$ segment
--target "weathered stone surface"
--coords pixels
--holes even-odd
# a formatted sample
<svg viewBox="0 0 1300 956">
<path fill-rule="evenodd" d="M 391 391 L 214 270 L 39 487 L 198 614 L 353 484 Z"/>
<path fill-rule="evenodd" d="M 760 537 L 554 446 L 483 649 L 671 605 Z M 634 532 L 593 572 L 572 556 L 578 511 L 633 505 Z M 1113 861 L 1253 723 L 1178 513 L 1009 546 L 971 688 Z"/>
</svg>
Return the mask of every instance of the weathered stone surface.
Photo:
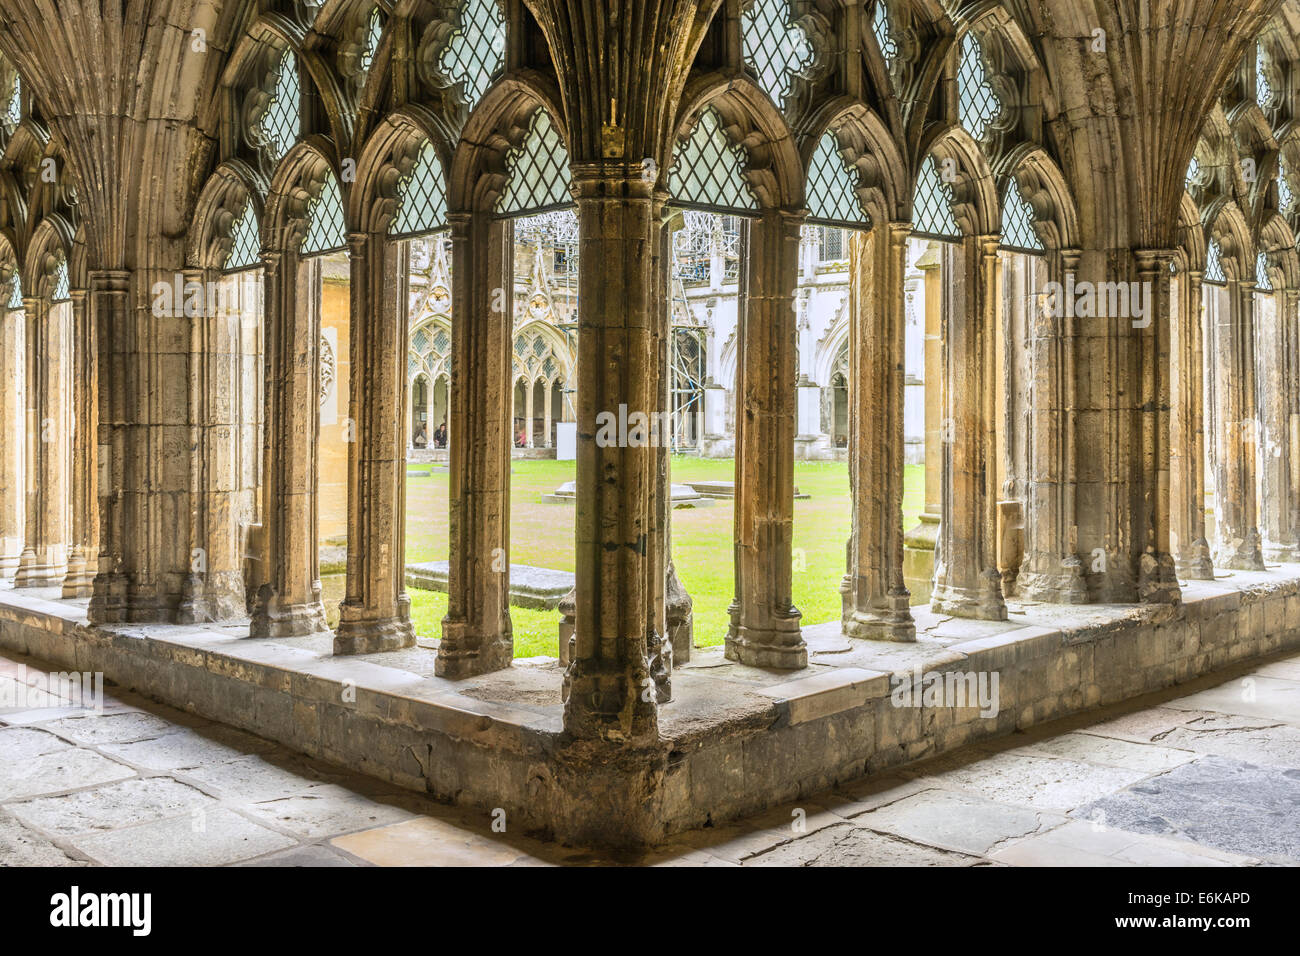
<svg viewBox="0 0 1300 956">
<path fill-rule="evenodd" d="M 0 866 L 29 867 L 84 866 L 84 861 L 74 859 L 56 846 L 24 826 L 4 811 L 0 809 Z"/>
<path fill-rule="evenodd" d="M 883 830 L 915 842 L 976 855 L 986 855 L 1001 843 L 1035 834 L 1066 822 L 1065 816 L 997 803 L 973 795 L 936 790 L 927 790 L 854 817 L 854 824 L 873 830 Z"/>
<path fill-rule="evenodd" d="M 260 801 L 246 807 L 249 815 L 281 830 L 290 832 L 304 839 L 311 840 L 380 827 L 410 819 L 413 815 L 405 810 L 373 801 L 343 788 L 331 785 L 321 785 L 303 793 Z"/>
<path fill-rule="evenodd" d="M 36 795 L 66 791 L 122 779 L 134 776 L 134 771 L 99 754 L 78 749 L 64 749 L 15 761 L 0 762 L 0 801 Z"/>
<path fill-rule="evenodd" d="M 133 778 L 119 783 L 55 797 L 41 798 L 11 805 L 9 809 L 21 821 L 50 833 L 76 834 L 119 827 L 183 814 L 215 805 L 215 801 L 201 792 L 168 777 Z"/>
<path fill-rule="evenodd" d="M 1300 771 L 1273 767 L 1263 768 L 1212 755 L 1078 808 L 1074 815 L 1104 820 L 1106 825 L 1139 833 L 1175 835 L 1209 847 L 1294 863 L 1300 861 Z"/>
<path fill-rule="evenodd" d="M 71 844 L 97 862 L 109 866 L 211 866 L 236 862 L 295 845 L 294 839 L 253 823 L 229 810 L 218 808 L 104 833 L 73 838 Z"/>
</svg>

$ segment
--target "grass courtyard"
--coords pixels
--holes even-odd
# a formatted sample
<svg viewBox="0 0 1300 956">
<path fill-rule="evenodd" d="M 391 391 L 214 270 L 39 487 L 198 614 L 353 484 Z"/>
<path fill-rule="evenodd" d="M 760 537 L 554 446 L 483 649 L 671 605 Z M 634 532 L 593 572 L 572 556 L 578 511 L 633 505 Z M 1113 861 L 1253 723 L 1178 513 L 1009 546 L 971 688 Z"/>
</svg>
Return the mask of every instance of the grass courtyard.
<svg viewBox="0 0 1300 956">
<path fill-rule="evenodd" d="M 840 462 L 796 462 L 795 484 L 810 499 L 795 501 L 794 547 L 795 551 L 794 601 L 808 624 L 838 619 L 840 612 L 839 586 L 845 569 L 845 545 L 850 533 L 851 515 L 847 464 Z M 727 608 L 732 598 L 733 502 L 719 499 L 712 507 L 674 510 L 672 517 L 673 555 L 678 574 L 694 602 L 695 641 L 700 645 L 722 644 L 728 623 Z M 575 462 L 520 460 L 513 462 L 511 505 L 511 557 L 514 563 L 574 571 L 574 505 L 546 502 L 541 498 L 575 476 Z M 430 476 L 407 478 L 407 562 L 414 563 L 447 559 L 448 473 L 429 466 L 411 466 L 411 471 L 433 468 Z M 517 657 L 557 656 L 558 612 L 511 608 Z M 420 636 L 438 638 L 448 599 L 443 593 L 411 589 L 412 616 Z M 734 461 L 673 456 L 670 476 L 674 482 L 733 479 Z M 908 466 L 905 478 L 904 528 L 913 526 L 923 508 L 923 466 Z"/>
</svg>

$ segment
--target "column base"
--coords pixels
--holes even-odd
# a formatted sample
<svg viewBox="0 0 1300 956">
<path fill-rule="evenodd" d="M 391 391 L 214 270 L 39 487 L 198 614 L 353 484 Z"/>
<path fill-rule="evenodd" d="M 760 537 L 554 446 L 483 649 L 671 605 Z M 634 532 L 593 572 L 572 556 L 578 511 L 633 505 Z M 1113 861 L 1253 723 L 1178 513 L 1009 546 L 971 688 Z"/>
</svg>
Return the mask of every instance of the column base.
<svg viewBox="0 0 1300 956">
<path fill-rule="evenodd" d="M 444 618 L 442 624 L 442 637 L 435 661 L 435 675 L 442 678 L 455 679 L 476 676 L 510 667 L 513 660 L 513 642 L 512 633 L 499 634 L 485 638 L 470 634 L 467 623 L 448 620 Z"/>
<path fill-rule="evenodd" d="M 1215 576 L 1213 563 L 1209 546 L 1205 538 L 1196 540 L 1175 562 L 1176 571 L 1179 578 L 1185 580 L 1214 580 Z"/>
<path fill-rule="evenodd" d="M 934 613 L 964 618 L 999 621 L 1007 620 L 1008 614 L 1006 604 L 1001 589 L 1001 574 L 991 570 L 981 573 L 981 585 L 976 588 L 964 588 L 943 584 L 936 587 L 931 598 L 931 609 Z"/>
<path fill-rule="evenodd" d="M 269 586 L 264 585 L 259 595 L 250 628 L 250 638 L 282 638 L 304 636 L 319 633 L 328 633 L 323 606 L 318 601 L 294 605 L 281 605 L 277 596 L 269 594 Z"/>
<path fill-rule="evenodd" d="M 95 572 L 81 549 L 74 549 L 69 561 L 67 573 L 62 584 L 62 598 L 67 599 L 79 599 L 88 598 L 93 595 L 93 587 Z"/>
<path fill-rule="evenodd" d="M 1262 549 L 1265 562 L 1284 563 L 1300 563 L 1300 545 L 1270 544 L 1266 542 Z"/>
<path fill-rule="evenodd" d="M 799 617 L 791 619 L 789 628 L 758 629 L 733 624 L 726 638 L 724 651 L 726 659 L 751 666 L 787 670 L 800 670 L 808 666 L 807 645 L 802 639 Z"/>
<path fill-rule="evenodd" d="M 1169 554 L 1149 551 L 1141 557 L 1138 590 L 1140 603 L 1176 605 L 1181 603 L 1181 590 L 1178 583 L 1173 557 Z"/>
<path fill-rule="evenodd" d="M 1256 529 L 1251 529 L 1241 538 L 1234 538 L 1218 542 L 1213 557 L 1214 566 L 1223 569 L 1247 571 L 1261 571 L 1266 570 L 1263 557 L 1259 534 Z"/>
<path fill-rule="evenodd" d="M 47 554 L 45 558 L 39 558 L 34 550 L 26 549 L 19 558 L 19 565 L 14 578 L 13 588 L 34 588 L 61 587 L 68 572 L 67 560 L 51 557 Z"/>
<path fill-rule="evenodd" d="M 209 575 L 206 579 L 196 575 L 188 575 L 182 588 L 182 598 L 176 614 L 176 624 L 199 624 L 242 619 L 246 612 L 246 602 L 242 575 L 233 574 Z"/>
<path fill-rule="evenodd" d="M 903 566 L 904 582 L 914 604 L 926 604 L 930 601 L 933 585 L 935 550 L 939 532 L 940 515 L 926 512 L 921 515 L 917 526 L 905 533 Z"/>
<path fill-rule="evenodd" d="M 1016 579 L 1017 591 L 1024 600 L 1063 605 L 1082 605 L 1090 603 L 1089 593 L 1081 562 L 1076 555 L 1052 555 L 1040 553 L 1033 553 L 1027 556 Z M 1037 570 L 1047 568 L 1053 570 Z"/>
<path fill-rule="evenodd" d="M 842 632 L 845 637 L 858 639 L 910 643 L 916 641 L 915 623 L 910 610 L 910 594 L 905 588 L 893 591 L 885 598 L 878 602 L 879 606 L 862 609 L 846 606 L 842 615 Z M 847 606 L 853 599 L 851 582 L 846 581 L 845 600 Z"/>
<path fill-rule="evenodd" d="M 642 682 L 638 675 L 622 664 L 616 667 L 593 660 L 575 660 L 567 667 L 562 690 L 565 732 L 576 738 L 623 744 L 649 743 L 658 740 L 657 703 L 642 692 Z M 641 672 L 646 678 L 650 676 L 643 668 Z"/>
<path fill-rule="evenodd" d="M 416 638 L 413 626 L 409 619 L 376 620 L 353 617 L 349 612 L 348 606 L 344 603 L 341 607 L 341 620 L 333 639 L 333 655 L 340 656 L 375 653 L 405 649 L 415 646 Z"/>
</svg>

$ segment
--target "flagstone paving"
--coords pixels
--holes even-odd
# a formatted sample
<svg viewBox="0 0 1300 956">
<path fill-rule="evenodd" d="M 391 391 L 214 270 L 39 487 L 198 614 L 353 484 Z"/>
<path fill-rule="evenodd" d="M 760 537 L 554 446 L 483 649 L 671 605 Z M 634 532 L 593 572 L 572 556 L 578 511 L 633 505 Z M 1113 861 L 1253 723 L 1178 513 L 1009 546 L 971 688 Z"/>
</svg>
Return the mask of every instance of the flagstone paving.
<svg viewBox="0 0 1300 956">
<path fill-rule="evenodd" d="M 513 832 L 504 816 L 466 811 L 303 757 L 270 742 L 110 688 L 101 713 L 82 710 L 52 694 L 5 695 L 27 706 L 0 710 L 0 865 L 261 865 L 272 866 L 459 865 L 518 866 L 628 864 L 695 866 L 913 865 L 922 866 L 1224 866 L 1300 864 L 1300 661 L 1300 654 L 1141 702 L 1086 715 L 814 795 L 744 821 L 677 836 L 670 844 L 632 857 L 561 846 Z M 36 663 L 0 656 L 4 681 L 41 680 Z"/>
</svg>

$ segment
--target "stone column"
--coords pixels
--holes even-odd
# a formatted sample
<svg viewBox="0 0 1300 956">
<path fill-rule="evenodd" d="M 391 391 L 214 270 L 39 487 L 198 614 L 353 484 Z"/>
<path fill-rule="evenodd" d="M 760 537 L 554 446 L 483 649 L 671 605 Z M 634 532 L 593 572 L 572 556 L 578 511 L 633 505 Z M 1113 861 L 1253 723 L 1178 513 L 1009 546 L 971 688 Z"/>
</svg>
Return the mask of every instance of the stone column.
<svg viewBox="0 0 1300 956">
<path fill-rule="evenodd" d="M 87 598 L 91 597 L 98 556 L 99 516 L 96 461 L 98 416 L 97 349 L 93 319 L 88 312 L 87 290 L 72 290 L 72 320 L 71 359 L 73 364 L 72 387 L 73 440 L 70 485 L 70 511 L 71 529 L 68 571 L 63 583 L 62 594 L 63 598 Z"/>
<path fill-rule="evenodd" d="M 1089 597 L 1082 563 L 1077 554 L 1076 498 L 1077 490 L 1077 390 L 1076 341 L 1078 319 L 1065 307 L 1064 289 L 1072 283 L 1079 259 L 1077 251 L 1067 250 L 1048 257 L 1049 286 L 1056 291 L 1031 306 L 1029 342 L 1030 418 L 1028 425 L 1029 450 L 1025 518 L 1025 556 L 1017 581 L 1017 590 L 1026 600 L 1068 604 L 1086 604 Z"/>
<path fill-rule="evenodd" d="M 935 549 L 937 543 L 942 507 L 943 407 L 943 317 L 945 305 L 939 243 L 932 243 L 915 265 L 923 276 L 921 288 L 924 371 L 924 508 L 917 526 L 906 533 L 904 539 L 904 582 L 911 594 L 913 603 L 929 604 L 933 585 Z"/>
<path fill-rule="evenodd" d="M 406 419 L 405 384 L 408 349 L 407 294 L 399 250 L 385 235 L 360 233 L 349 235 L 351 315 L 349 353 L 352 358 L 349 395 L 349 419 L 343 434 L 349 439 L 347 581 L 334 643 L 334 654 L 368 653 L 414 646 L 415 638 L 404 581 L 405 555 L 406 479 L 403 440 Z"/>
<path fill-rule="evenodd" d="M 1133 460 L 1141 466 L 1140 480 L 1132 483 L 1141 490 L 1139 509 L 1132 524 L 1138 597 L 1142 603 L 1178 604 L 1181 598 L 1171 547 L 1170 477 L 1172 326 L 1175 312 L 1171 266 L 1175 254 L 1169 250 L 1135 250 L 1135 255 L 1142 299 L 1148 303 L 1147 315 L 1131 321 L 1138 346 L 1138 438 L 1141 455 Z"/>
<path fill-rule="evenodd" d="M 798 275 L 801 216 L 768 209 L 761 218 L 748 223 L 749 249 L 743 259 L 737 335 L 735 554 L 735 596 L 725 650 L 726 658 L 754 666 L 799 669 L 807 666 L 807 648 L 801 634 L 800 613 L 792 601 L 794 442 L 796 427 L 796 363 L 795 293 Z"/>
<path fill-rule="evenodd" d="M 574 653 L 564 679 L 564 727 L 574 737 L 622 743 L 648 743 L 658 737 L 658 703 L 669 698 L 671 689 L 665 674 L 651 657 L 664 635 L 654 633 L 664 592 L 658 561 L 648 553 L 647 543 L 654 530 L 660 495 L 656 450 L 646 442 L 621 446 L 601 440 L 599 424 L 625 405 L 628 415 L 653 413 L 659 403 L 667 319 L 663 285 L 660 201 L 649 182 L 620 164 L 573 163 L 572 170 L 578 209 L 580 252 L 578 309 L 576 515 L 576 584 Z"/>
<path fill-rule="evenodd" d="M 1300 558 L 1300 542 L 1295 521 L 1297 505 L 1292 479 L 1293 450 L 1291 436 L 1292 410 L 1295 406 L 1300 372 L 1296 365 L 1297 290 L 1282 289 L 1258 300 L 1259 310 L 1256 332 L 1256 354 L 1262 358 L 1257 389 L 1260 412 L 1260 516 L 1264 555 L 1268 560 L 1293 562 Z"/>
<path fill-rule="evenodd" d="M 1175 304 L 1177 311 L 1171 323 L 1171 384 L 1172 404 L 1170 450 L 1170 487 L 1171 543 L 1178 577 L 1189 580 L 1213 580 L 1214 574 L 1205 528 L 1205 462 L 1203 304 L 1203 272 L 1185 271 L 1178 277 Z"/>
<path fill-rule="evenodd" d="M 66 428 L 66 367 L 69 347 L 65 309 L 42 298 L 24 298 L 24 309 L 27 320 L 26 336 L 28 469 L 26 479 L 25 543 L 13 584 L 16 588 L 61 586 L 68 569 L 67 487 L 69 434 Z"/>
<path fill-rule="evenodd" d="M 1228 285 L 1228 310 L 1219 310 L 1214 330 L 1214 390 L 1216 405 L 1216 522 L 1213 559 L 1216 567 L 1241 570 L 1264 570 L 1258 526 L 1256 471 L 1258 416 L 1255 385 L 1256 378 L 1254 282 L 1233 278 Z"/>
<path fill-rule="evenodd" d="M 910 610 L 910 594 L 903 581 L 902 509 L 904 470 L 905 307 L 904 284 L 910 223 L 894 223 L 878 226 L 871 234 L 855 233 L 850 237 L 849 260 L 850 372 L 849 469 L 854 521 L 848 549 L 848 568 L 841 590 L 843 597 L 843 634 L 852 637 L 914 642 L 915 627 Z"/>
<path fill-rule="evenodd" d="M 0 580 L 9 580 L 15 575 L 24 546 L 26 441 L 25 366 L 25 345 L 26 323 L 22 308 L 9 310 L 7 303 L 0 303 L 4 310 L 0 315 Z"/>
<path fill-rule="evenodd" d="M 238 503 L 243 484 L 240 469 L 244 405 L 242 399 L 244 345 L 241 290 L 214 270 L 192 269 L 183 273 L 185 293 L 201 300 L 201 308 L 185 308 L 190 366 L 188 385 L 188 442 L 193 455 L 189 471 L 188 571 L 176 617 L 177 623 L 187 624 L 241 618 L 247 610 L 243 572 L 244 544 Z"/>
<path fill-rule="evenodd" d="M 99 419 L 97 456 L 99 467 L 100 552 L 88 617 L 92 623 L 122 623 L 137 617 L 151 618 L 150 608 L 134 606 L 138 586 L 133 588 L 132 572 L 139 566 L 136 538 L 128 537 L 128 522 L 141 516 L 145 503 L 138 491 L 139 460 L 128 455 L 136 450 L 128 423 L 138 418 L 139 360 L 130 330 L 135 321 L 130 299 L 131 273 L 120 270 L 98 270 L 90 273 L 90 306 L 96 333 L 100 374 L 98 381 Z"/>
<path fill-rule="evenodd" d="M 264 578 L 256 597 L 250 633 L 253 637 L 289 637 L 326 631 L 319 576 L 317 496 L 320 407 L 320 370 L 319 259 L 302 260 L 293 252 L 263 252 L 266 305 L 264 452 L 262 555 Z"/>
<path fill-rule="evenodd" d="M 935 585 L 930 606 L 935 613 L 991 620 L 1006 620 L 1007 613 L 997 561 L 997 498 L 995 461 L 996 439 L 995 354 L 999 273 L 997 236 L 966 237 L 959 246 L 946 246 L 943 255 L 961 259 L 950 271 L 953 300 L 944 310 L 944 350 L 945 354 L 942 517 L 935 554 Z"/>
<path fill-rule="evenodd" d="M 508 293 L 512 279 L 513 226 L 485 212 L 450 216 L 454 281 L 449 429 L 456 439 L 449 443 L 449 606 L 442 624 L 442 640 L 435 665 L 438 676 L 455 678 L 480 674 L 510 666 L 514 654 L 509 604 L 509 494 L 513 395 L 512 364 L 513 296 Z"/>
</svg>

